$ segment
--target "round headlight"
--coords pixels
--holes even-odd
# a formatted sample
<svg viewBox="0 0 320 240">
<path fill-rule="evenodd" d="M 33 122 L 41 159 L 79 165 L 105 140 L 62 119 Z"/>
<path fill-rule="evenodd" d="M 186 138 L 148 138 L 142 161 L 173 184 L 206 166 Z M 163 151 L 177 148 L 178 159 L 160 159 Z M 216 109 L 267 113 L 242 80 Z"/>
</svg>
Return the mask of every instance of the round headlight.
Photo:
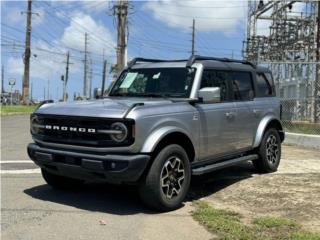
<svg viewBox="0 0 320 240">
<path fill-rule="evenodd" d="M 117 142 L 122 142 L 126 139 L 128 134 L 128 130 L 126 126 L 122 123 L 118 122 L 111 124 L 111 130 L 112 130 L 116 131 L 110 135 L 111 139 Z"/>
<path fill-rule="evenodd" d="M 30 126 L 31 133 L 34 134 L 38 133 L 39 127 L 38 129 L 37 124 L 38 120 L 36 116 L 32 116 L 34 117 L 31 117 Z"/>
</svg>

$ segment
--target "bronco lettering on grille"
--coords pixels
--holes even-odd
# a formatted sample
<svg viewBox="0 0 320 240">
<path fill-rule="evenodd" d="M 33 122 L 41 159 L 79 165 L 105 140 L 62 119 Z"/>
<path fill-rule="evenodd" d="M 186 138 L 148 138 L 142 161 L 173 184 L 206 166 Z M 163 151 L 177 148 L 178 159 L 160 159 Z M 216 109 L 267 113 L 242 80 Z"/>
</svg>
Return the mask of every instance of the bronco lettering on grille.
<svg viewBox="0 0 320 240">
<path fill-rule="evenodd" d="M 86 128 L 80 127 L 82 128 L 74 127 L 63 126 L 49 125 L 45 125 L 45 129 L 50 130 L 59 130 L 64 131 L 77 132 L 86 133 L 84 132 L 91 133 L 96 133 L 96 129 L 92 128 Z"/>
</svg>

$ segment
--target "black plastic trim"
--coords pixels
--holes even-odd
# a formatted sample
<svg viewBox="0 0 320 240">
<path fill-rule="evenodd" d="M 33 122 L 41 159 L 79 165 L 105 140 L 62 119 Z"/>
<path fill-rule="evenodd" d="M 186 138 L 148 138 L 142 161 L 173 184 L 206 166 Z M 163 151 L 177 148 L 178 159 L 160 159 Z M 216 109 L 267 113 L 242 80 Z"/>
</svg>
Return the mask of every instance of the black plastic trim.
<svg viewBox="0 0 320 240">
<path fill-rule="evenodd" d="M 256 65 L 248 61 L 244 60 L 240 60 L 225 58 L 210 57 L 197 55 L 192 55 L 188 60 L 186 67 L 190 68 L 194 62 L 196 62 L 198 60 L 211 60 L 223 62 L 239 63 L 244 64 L 250 65 L 251 67 L 256 68 Z"/>
<path fill-rule="evenodd" d="M 227 160 L 227 161 L 220 162 L 195 168 L 192 169 L 192 174 L 195 175 L 200 175 L 211 172 L 217 170 L 227 167 L 232 166 L 238 163 L 247 161 L 254 160 L 258 158 L 258 155 L 256 154 L 251 154 L 253 155 L 249 155 L 236 158 Z"/>
<path fill-rule="evenodd" d="M 59 175 L 87 180 L 102 180 L 108 182 L 116 183 L 129 182 L 127 183 L 137 182 L 146 168 L 150 159 L 150 155 L 144 154 L 126 155 L 114 154 L 99 155 L 59 150 L 41 147 L 34 143 L 30 143 L 27 148 L 29 157 L 39 166 L 58 175 Z M 109 167 L 114 164 L 115 168 Z"/>
</svg>

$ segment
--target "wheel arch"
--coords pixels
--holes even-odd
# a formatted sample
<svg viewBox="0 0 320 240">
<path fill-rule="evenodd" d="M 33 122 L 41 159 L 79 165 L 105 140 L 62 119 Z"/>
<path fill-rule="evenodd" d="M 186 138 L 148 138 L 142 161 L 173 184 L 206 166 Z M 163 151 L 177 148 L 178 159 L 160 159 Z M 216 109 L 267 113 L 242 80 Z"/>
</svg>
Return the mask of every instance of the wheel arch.
<svg viewBox="0 0 320 240">
<path fill-rule="evenodd" d="M 258 126 L 254 142 L 253 147 L 255 148 L 259 146 L 266 130 L 270 128 L 274 128 L 278 130 L 280 136 L 281 142 L 283 142 L 285 138 L 285 134 L 280 120 L 277 118 L 273 116 L 266 116 L 266 117 L 262 119 Z"/>
<path fill-rule="evenodd" d="M 194 161 L 196 157 L 196 152 L 193 141 L 192 142 L 191 138 L 188 133 L 181 129 L 177 129 L 176 127 L 166 127 L 156 131 L 149 136 L 145 142 L 141 150 L 141 152 L 145 153 L 149 153 L 153 155 L 155 155 L 164 147 L 171 144 L 175 144 L 179 145 L 184 148 L 188 155 L 190 162 Z"/>
</svg>

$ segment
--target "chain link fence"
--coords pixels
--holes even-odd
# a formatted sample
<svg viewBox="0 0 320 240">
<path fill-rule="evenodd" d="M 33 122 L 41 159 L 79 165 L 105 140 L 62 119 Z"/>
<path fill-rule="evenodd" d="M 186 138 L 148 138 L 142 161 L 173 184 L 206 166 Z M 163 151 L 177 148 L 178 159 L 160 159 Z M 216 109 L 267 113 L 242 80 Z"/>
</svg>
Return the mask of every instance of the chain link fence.
<svg viewBox="0 0 320 240">
<path fill-rule="evenodd" d="M 289 132 L 298 133 L 309 134 L 320 135 L 320 122 L 315 123 L 314 117 L 315 115 L 315 111 L 320 111 L 318 105 L 318 110 L 314 108 L 315 104 L 315 100 L 319 106 L 320 100 L 320 99 L 308 98 L 302 99 L 280 99 L 282 116 L 281 117 L 282 121 L 285 131 Z M 320 113 L 318 112 L 318 117 Z"/>
</svg>

